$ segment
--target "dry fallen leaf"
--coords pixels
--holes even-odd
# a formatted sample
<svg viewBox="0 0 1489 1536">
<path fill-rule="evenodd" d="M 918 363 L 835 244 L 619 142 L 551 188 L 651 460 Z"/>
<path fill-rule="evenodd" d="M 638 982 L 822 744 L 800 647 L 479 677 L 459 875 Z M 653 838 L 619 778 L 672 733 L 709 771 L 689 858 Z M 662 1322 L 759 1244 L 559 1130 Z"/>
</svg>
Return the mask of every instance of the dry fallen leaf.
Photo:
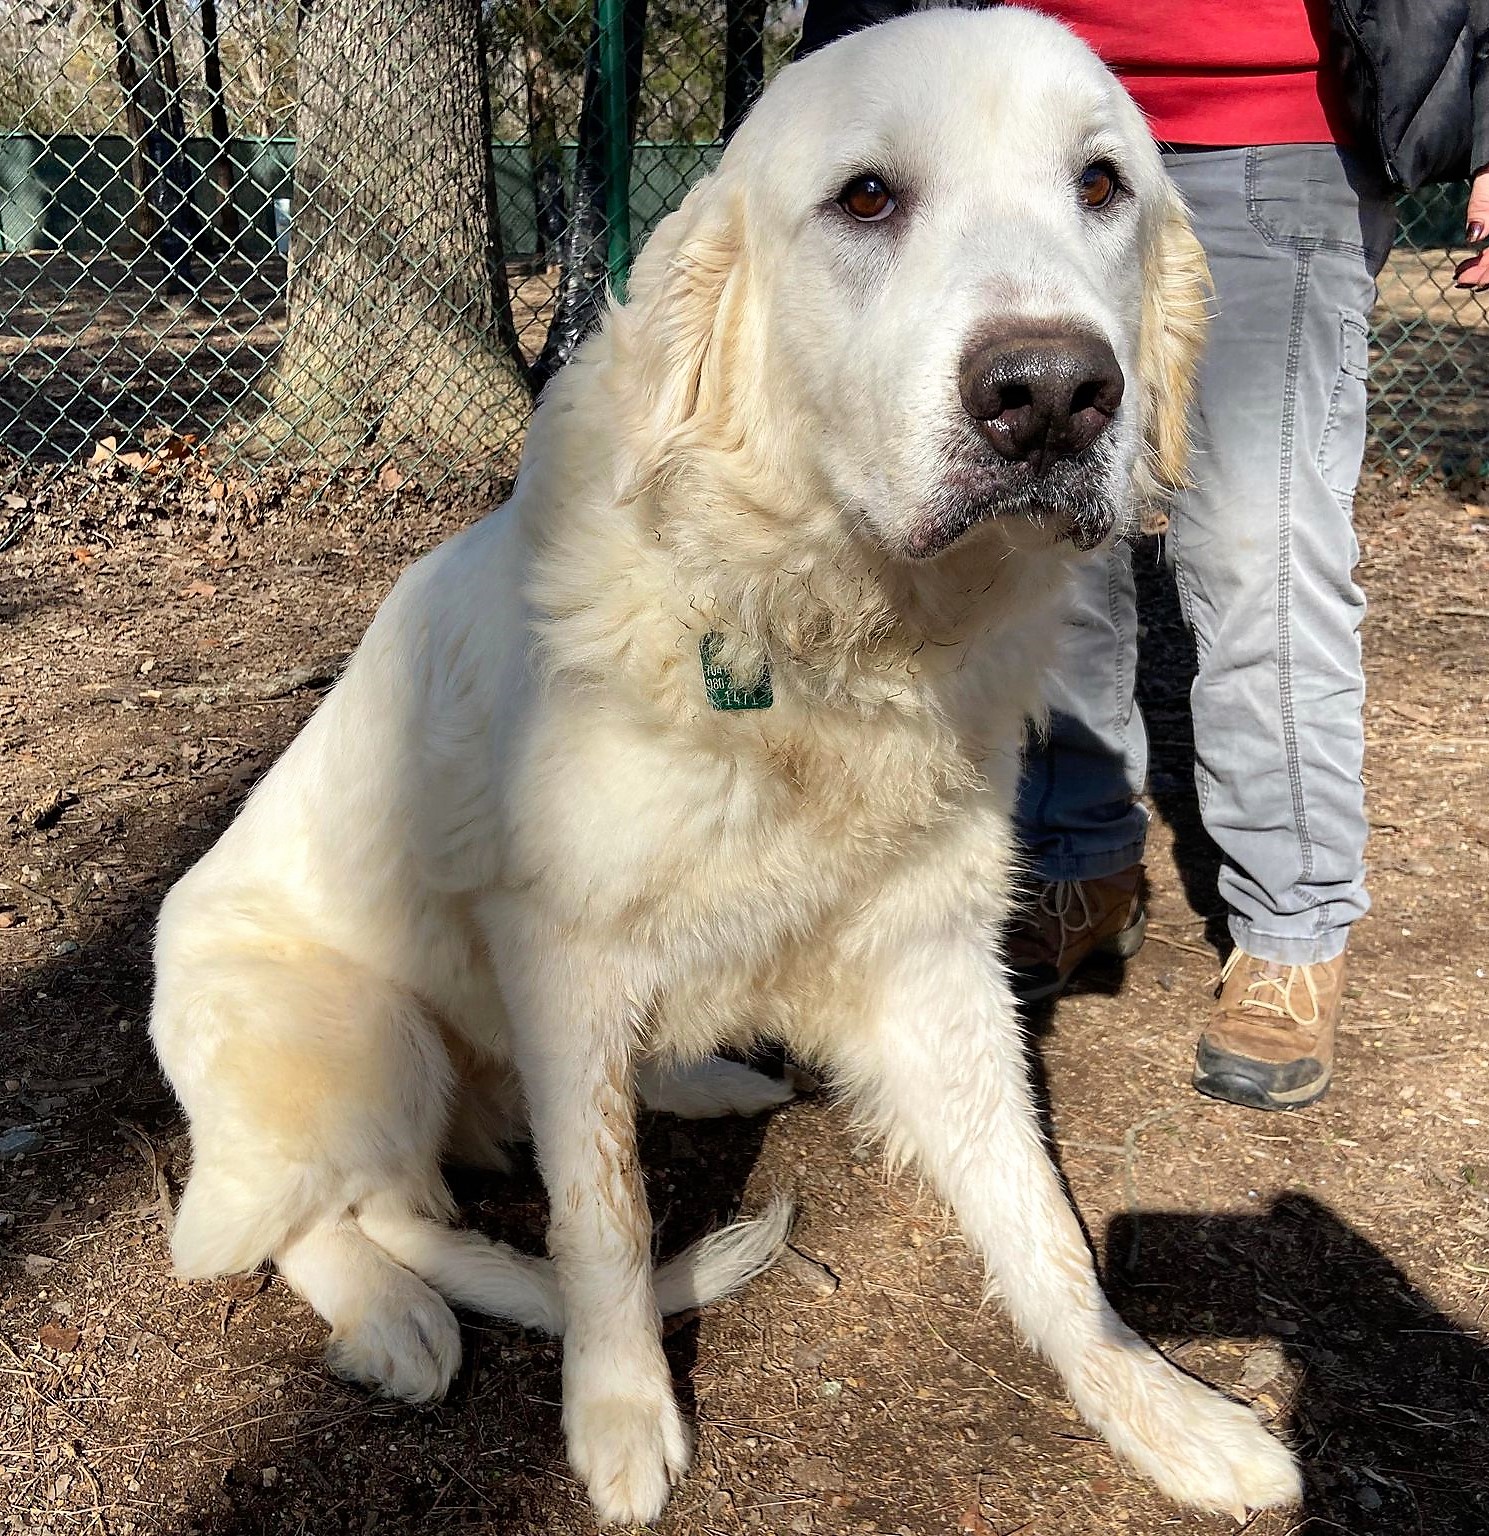
<svg viewBox="0 0 1489 1536">
<path fill-rule="evenodd" d="M 23 810 L 21 818 L 22 824 L 31 830 L 44 831 L 55 825 L 65 810 L 78 803 L 78 796 L 72 791 L 60 788 L 54 788 L 31 803 Z"/>
<path fill-rule="evenodd" d="M 215 596 L 218 590 L 216 586 L 203 580 L 198 579 L 193 581 L 181 591 L 181 596 L 193 596 L 210 597 Z"/>
<path fill-rule="evenodd" d="M 73 1326 L 50 1323 L 43 1326 L 39 1331 L 39 1342 L 43 1347 L 59 1353 L 69 1353 L 77 1348 L 81 1338 L 80 1330 Z"/>
<path fill-rule="evenodd" d="M 378 487 L 384 491 L 392 491 L 397 489 L 405 483 L 406 478 L 395 463 L 390 462 L 384 465 L 378 476 Z"/>
<path fill-rule="evenodd" d="M 91 552 L 83 547 L 76 547 L 71 552 L 71 558 L 80 563 L 87 563 L 92 562 L 95 558 Z"/>
<path fill-rule="evenodd" d="M 266 1269 L 235 1276 L 225 1282 L 224 1289 L 234 1301 L 243 1301 L 259 1295 L 268 1285 L 271 1276 Z"/>
<path fill-rule="evenodd" d="M 185 434 L 178 436 L 172 436 L 156 450 L 156 458 L 161 461 L 178 460 L 193 456 L 196 452 L 197 434 Z"/>
<path fill-rule="evenodd" d="M 114 459 L 117 454 L 117 437 L 110 435 L 98 440 L 93 452 L 88 462 L 90 466 L 108 462 Z"/>
</svg>

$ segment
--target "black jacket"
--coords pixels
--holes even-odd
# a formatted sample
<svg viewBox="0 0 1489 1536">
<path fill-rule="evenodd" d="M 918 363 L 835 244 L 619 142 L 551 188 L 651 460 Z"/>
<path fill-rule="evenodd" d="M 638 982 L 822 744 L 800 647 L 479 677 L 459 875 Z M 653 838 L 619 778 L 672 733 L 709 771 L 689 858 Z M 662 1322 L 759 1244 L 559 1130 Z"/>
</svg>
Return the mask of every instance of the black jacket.
<svg viewBox="0 0 1489 1536">
<path fill-rule="evenodd" d="M 1430 182 L 1459 180 L 1489 164 L 1489 0 L 1330 0 L 1329 61 L 1342 83 L 1344 101 L 1359 138 L 1359 147 L 1371 153 L 1394 184 L 1409 191 Z M 808 0 L 798 54 L 804 54 L 854 30 L 921 8 L 923 0 Z"/>
<path fill-rule="evenodd" d="M 1459 180 L 1489 165 L 1489 0 L 1331 0 L 1330 60 L 1342 84 L 1346 103 L 1364 147 L 1372 150 L 1392 182 L 1407 191 L 1428 183 Z"/>
</svg>

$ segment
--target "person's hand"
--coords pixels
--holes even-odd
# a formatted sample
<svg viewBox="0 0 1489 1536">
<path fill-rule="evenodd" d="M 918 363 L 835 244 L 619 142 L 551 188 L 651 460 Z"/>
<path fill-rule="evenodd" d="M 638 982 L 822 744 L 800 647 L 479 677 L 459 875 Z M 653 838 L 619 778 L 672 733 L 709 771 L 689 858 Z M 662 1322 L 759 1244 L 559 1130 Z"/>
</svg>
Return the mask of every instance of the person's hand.
<svg viewBox="0 0 1489 1536">
<path fill-rule="evenodd" d="M 1467 242 L 1483 247 L 1477 253 L 1457 265 L 1455 272 L 1455 286 L 1466 288 L 1489 288 L 1489 247 L 1483 243 L 1489 238 L 1489 165 L 1478 171 L 1472 178 L 1467 213 Z"/>
</svg>

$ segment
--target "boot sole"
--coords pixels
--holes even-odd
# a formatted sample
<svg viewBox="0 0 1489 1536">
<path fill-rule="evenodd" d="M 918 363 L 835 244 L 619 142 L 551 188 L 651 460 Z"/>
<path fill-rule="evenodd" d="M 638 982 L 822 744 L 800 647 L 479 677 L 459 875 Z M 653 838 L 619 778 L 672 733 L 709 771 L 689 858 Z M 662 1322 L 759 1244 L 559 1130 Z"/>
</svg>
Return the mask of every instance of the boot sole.
<svg viewBox="0 0 1489 1536">
<path fill-rule="evenodd" d="M 1097 942 L 1075 967 L 1047 982 L 1029 986 L 1014 985 L 1015 996 L 1025 1004 L 1039 1003 L 1055 997 L 1062 993 L 1083 969 L 1094 960 L 1117 960 L 1125 962 L 1135 956 L 1142 946 L 1146 935 L 1147 919 L 1145 911 L 1140 911 L 1132 924 L 1117 933 Z"/>
<path fill-rule="evenodd" d="M 1266 1069 L 1264 1064 L 1233 1056 L 1202 1043 L 1192 1079 L 1194 1089 L 1207 1097 L 1260 1111 L 1279 1112 L 1300 1109 L 1318 1101 L 1327 1093 L 1331 1080 L 1331 1068 L 1327 1067 L 1310 1082 L 1286 1090 L 1269 1088 L 1258 1078 Z"/>
</svg>

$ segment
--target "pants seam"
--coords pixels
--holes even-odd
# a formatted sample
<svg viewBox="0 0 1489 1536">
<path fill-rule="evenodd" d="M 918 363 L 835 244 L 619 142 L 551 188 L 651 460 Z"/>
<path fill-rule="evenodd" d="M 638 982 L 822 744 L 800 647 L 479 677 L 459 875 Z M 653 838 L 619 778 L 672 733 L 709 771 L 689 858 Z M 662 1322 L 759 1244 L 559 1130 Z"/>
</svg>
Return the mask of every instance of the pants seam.
<svg viewBox="0 0 1489 1536">
<path fill-rule="evenodd" d="M 1247 221 L 1261 240 L 1273 249 L 1294 251 L 1303 255 L 1319 249 L 1345 255 L 1356 255 L 1369 259 L 1371 253 L 1365 244 L 1323 236 L 1278 234 L 1270 228 L 1260 212 L 1257 185 L 1260 156 L 1258 145 L 1247 148 L 1244 173 Z"/>
<path fill-rule="evenodd" d="M 1300 845 L 1301 869 L 1295 889 L 1313 876 L 1313 853 L 1299 759 L 1295 713 L 1291 682 L 1291 525 L 1298 375 L 1312 251 L 1298 250 L 1297 271 L 1290 323 L 1280 439 L 1277 610 L 1277 645 L 1279 702 L 1290 791 Z"/>
</svg>

